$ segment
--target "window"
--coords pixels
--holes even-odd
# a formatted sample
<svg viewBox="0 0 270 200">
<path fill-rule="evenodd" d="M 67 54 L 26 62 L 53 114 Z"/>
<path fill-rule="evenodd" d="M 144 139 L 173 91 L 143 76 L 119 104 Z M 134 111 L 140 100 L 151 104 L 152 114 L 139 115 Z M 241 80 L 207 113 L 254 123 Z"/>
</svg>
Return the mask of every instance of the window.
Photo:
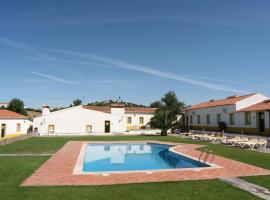
<svg viewBox="0 0 270 200">
<path fill-rule="evenodd" d="M 88 133 L 92 133 L 92 125 L 86 125 L 86 132 Z"/>
<path fill-rule="evenodd" d="M 245 112 L 245 124 L 247 125 L 251 125 L 251 113 L 249 112 Z"/>
<path fill-rule="evenodd" d="M 127 122 L 128 124 L 132 124 L 132 117 L 127 117 Z"/>
<path fill-rule="evenodd" d="M 200 115 L 197 115 L 197 124 L 200 124 Z"/>
<path fill-rule="evenodd" d="M 230 125 L 234 125 L 235 123 L 235 117 L 234 113 L 230 113 L 229 116 L 229 121 Z"/>
<path fill-rule="evenodd" d="M 54 125 L 48 125 L 48 133 L 54 133 L 55 127 Z"/>
<path fill-rule="evenodd" d="M 191 114 L 190 117 L 190 124 L 193 124 L 193 118 Z"/>
<path fill-rule="evenodd" d="M 142 124 L 144 124 L 144 118 L 142 117 L 139 118 L 139 123 Z"/>
<path fill-rule="evenodd" d="M 206 123 L 209 124 L 210 124 L 210 115 L 208 113 L 206 116 Z"/>
<path fill-rule="evenodd" d="M 217 123 L 218 125 L 221 121 L 221 114 L 217 114 Z"/>
<path fill-rule="evenodd" d="M 19 122 L 16 126 L 16 132 L 21 132 L 21 124 Z"/>
</svg>

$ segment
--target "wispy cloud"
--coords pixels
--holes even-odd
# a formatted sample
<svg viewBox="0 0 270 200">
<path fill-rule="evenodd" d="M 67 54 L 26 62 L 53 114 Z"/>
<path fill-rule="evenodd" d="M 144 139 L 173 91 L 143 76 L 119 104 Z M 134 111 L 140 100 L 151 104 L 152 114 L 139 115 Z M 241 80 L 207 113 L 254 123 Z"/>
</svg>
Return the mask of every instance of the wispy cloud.
<svg viewBox="0 0 270 200">
<path fill-rule="evenodd" d="M 219 84 L 215 83 L 211 83 L 206 81 L 202 81 L 204 77 L 195 78 L 187 77 L 183 75 L 169 72 L 156 69 L 148 66 L 140 65 L 129 63 L 124 61 L 103 56 L 94 54 L 71 51 L 55 49 L 46 49 L 47 50 L 63 54 L 75 56 L 84 58 L 96 61 L 96 62 L 81 61 L 67 60 L 63 60 L 55 58 L 49 54 L 44 53 L 44 49 L 40 50 L 29 45 L 14 41 L 0 36 L 0 42 L 6 44 L 15 48 L 20 49 L 38 56 L 36 59 L 40 61 L 46 61 L 48 66 L 49 65 L 48 61 L 63 63 L 68 63 L 89 65 L 91 64 L 98 65 L 104 67 L 113 67 L 111 66 L 127 69 L 165 78 L 171 79 L 191 84 L 211 89 L 220 91 L 224 91 L 238 93 L 248 93 L 245 91 Z M 38 73 L 40 72 L 28 71 L 31 73 L 41 77 L 60 82 L 68 84 L 77 85 L 82 83 L 77 82 L 64 79 L 56 77 L 46 74 Z M 111 80 L 105 80 L 105 82 Z"/>
<path fill-rule="evenodd" d="M 250 86 L 255 87 L 266 88 L 270 88 L 270 86 L 267 84 L 258 84 L 246 82 L 240 81 L 229 80 L 227 79 L 225 80 L 220 78 L 206 77 L 202 76 L 188 75 L 184 75 L 187 77 L 196 78 L 202 80 L 207 80 L 220 82 L 233 84 L 237 84 Z"/>
<path fill-rule="evenodd" d="M 155 69 L 148 66 L 139 65 L 130 63 L 124 61 L 106 57 L 104 56 L 94 54 L 78 52 L 63 50 L 55 49 L 51 49 L 51 51 L 52 51 L 69 55 L 81 57 L 86 58 L 115 66 L 120 68 L 127 69 L 135 71 L 137 71 L 152 75 L 184 82 L 195 85 L 215 90 L 222 91 L 230 92 L 243 93 L 247 93 L 247 91 L 240 90 L 233 88 L 228 87 L 223 85 L 212 83 L 207 82 L 196 79 L 190 78 L 188 78 L 182 75 L 169 72 Z"/>
<path fill-rule="evenodd" d="M 29 73 L 45 78 L 55 81 L 67 84 L 76 85 L 82 84 L 80 83 L 69 80 L 64 79 L 50 75 L 46 74 L 33 71 L 26 71 Z"/>
<path fill-rule="evenodd" d="M 26 57 L 24 58 L 35 60 L 41 63 L 47 62 L 51 62 L 65 64 L 82 65 L 95 65 L 105 67 L 112 67 L 112 65 L 96 62 L 83 61 L 73 60 L 53 58 L 48 58 L 32 57 Z M 43 50 L 47 50 L 49 49 L 45 49 Z"/>
<path fill-rule="evenodd" d="M 52 59 L 53 58 L 49 55 L 38 50 L 39 49 L 34 48 L 30 45 L 29 45 L 22 43 L 12 40 L 0 36 L 0 43 L 1 43 L 14 47 L 14 48 L 22 50 L 33 54 L 40 57 L 50 59 L 50 58 Z"/>
</svg>

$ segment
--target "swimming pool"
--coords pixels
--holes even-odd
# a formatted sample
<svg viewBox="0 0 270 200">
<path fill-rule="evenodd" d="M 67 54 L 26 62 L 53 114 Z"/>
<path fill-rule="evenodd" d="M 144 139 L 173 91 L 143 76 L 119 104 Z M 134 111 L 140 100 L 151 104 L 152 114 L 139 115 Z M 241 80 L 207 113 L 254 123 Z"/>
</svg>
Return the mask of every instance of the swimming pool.
<svg viewBox="0 0 270 200">
<path fill-rule="evenodd" d="M 86 146 L 84 159 L 83 166 L 83 172 L 112 172 L 152 170 L 176 169 L 181 168 L 196 168 L 209 167 L 209 165 L 205 164 L 184 156 L 173 152 L 168 149 L 173 146 L 169 145 L 149 143 L 124 143 L 114 144 L 107 143 L 109 144 L 89 144 Z"/>
</svg>

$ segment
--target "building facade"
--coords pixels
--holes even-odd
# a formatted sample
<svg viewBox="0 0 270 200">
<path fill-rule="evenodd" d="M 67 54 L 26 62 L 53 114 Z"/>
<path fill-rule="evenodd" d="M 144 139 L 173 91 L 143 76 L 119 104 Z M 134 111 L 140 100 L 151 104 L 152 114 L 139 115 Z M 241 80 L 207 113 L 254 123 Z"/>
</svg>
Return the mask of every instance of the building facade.
<svg viewBox="0 0 270 200">
<path fill-rule="evenodd" d="M 269 98 L 261 94 L 257 93 L 243 96 L 231 96 L 224 99 L 216 100 L 212 100 L 195 105 L 185 109 L 184 111 L 185 119 L 185 123 L 190 129 L 205 130 L 221 131 L 221 129 L 226 129 L 223 131 L 227 132 L 246 133 L 258 133 L 264 135 L 270 135 L 270 102 Z M 223 127 L 220 127 L 220 124 L 223 124 Z"/>
<path fill-rule="evenodd" d="M 51 134 L 79 134 L 102 133 L 110 133 L 125 132 L 130 130 L 134 130 L 145 129 L 155 111 L 155 108 L 130 107 L 126 107 L 122 104 L 113 104 L 110 106 L 80 106 L 72 107 L 57 111 L 53 112 L 50 112 L 50 108 L 47 106 L 43 106 L 42 116 L 34 118 L 34 128 L 38 133 L 42 135 Z"/>
<path fill-rule="evenodd" d="M 0 102 L 0 108 L 7 108 L 9 103 L 5 102 Z"/>
<path fill-rule="evenodd" d="M 28 121 L 28 117 L 8 110 L 0 110 L 0 116 L 1 138 L 10 137 L 13 135 L 27 134 L 31 129 L 32 123 L 29 119 Z"/>
</svg>

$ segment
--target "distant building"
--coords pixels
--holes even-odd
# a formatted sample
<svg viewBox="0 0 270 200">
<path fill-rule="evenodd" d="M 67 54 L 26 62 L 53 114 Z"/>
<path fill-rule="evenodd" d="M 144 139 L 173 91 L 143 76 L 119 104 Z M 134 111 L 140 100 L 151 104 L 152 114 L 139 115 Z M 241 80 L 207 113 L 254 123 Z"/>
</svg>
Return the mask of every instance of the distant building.
<svg viewBox="0 0 270 200">
<path fill-rule="evenodd" d="M 7 108 L 9 103 L 4 102 L 0 102 L 0 108 Z"/>
<path fill-rule="evenodd" d="M 2 138 L 17 134 L 27 134 L 28 130 L 30 130 L 32 125 L 32 122 L 28 120 L 28 117 L 8 110 L 0 110 L 0 121 L 1 135 L 0 137 Z"/>
<path fill-rule="evenodd" d="M 51 112 L 50 107 L 46 105 L 43 106 L 42 112 L 42 116 L 34 118 L 34 128 L 38 133 L 42 135 L 49 134 L 78 134 L 101 133 L 108 133 L 112 132 L 116 133 L 125 132 L 131 130 L 137 130 L 146 128 L 155 111 L 155 108 L 135 107 L 125 107 L 124 104 L 116 103 L 109 106 L 77 106 L 64 109 L 57 111 Z"/>
<path fill-rule="evenodd" d="M 261 134 L 270 135 L 270 99 L 262 94 L 256 93 L 258 94 L 253 94 L 241 96 L 231 96 L 224 99 L 216 100 L 211 100 L 207 102 L 200 103 L 196 105 L 189 107 L 184 110 L 185 119 L 185 123 L 190 129 L 207 130 L 213 130 L 215 131 L 220 129 L 219 126 L 222 122 L 225 126 L 225 131 L 232 132 L 257 133 Z"/>
</svg>

